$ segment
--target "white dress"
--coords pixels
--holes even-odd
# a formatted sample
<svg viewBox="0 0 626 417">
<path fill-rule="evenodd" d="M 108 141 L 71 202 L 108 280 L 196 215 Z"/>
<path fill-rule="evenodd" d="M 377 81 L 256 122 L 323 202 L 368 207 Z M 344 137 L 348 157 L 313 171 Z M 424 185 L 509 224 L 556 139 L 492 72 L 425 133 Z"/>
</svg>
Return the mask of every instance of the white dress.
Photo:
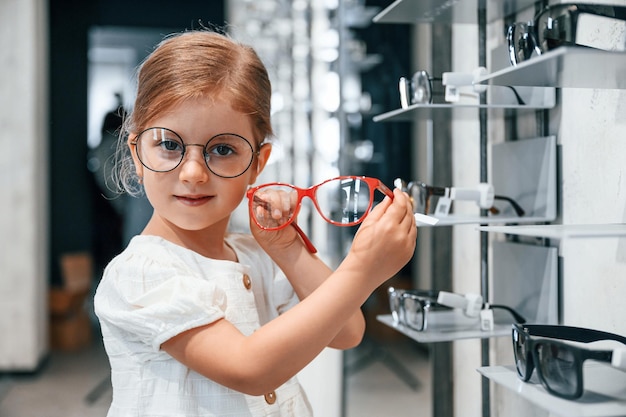
<svg viewBox="0 0 626 417">
<path fill-rule="evenodd" d="M 100 321 L 104 344 L 110 360 L 113 398 L 107 417 L 198 416 L 285 416 L 304 417 L 312 415 L 311 407 L 300 385 L 294 377 L 269 396 L 250 396 L 225 387 L 191 370 L 160 349 L 161 344 L 181 332 L 225 318 L 236 326 L 243 334 L 248 335 L 298 302 L 295 292 L 286 278 L 250 235 L 232 234 L 227 237 L 227 242 L 237 254 L 239 262 L 209 259 L 187 249 L 155 236 L 137 236 L 132 239 L 127 248 L 108 264 L 95 295 L 95 311 Z"/>
</svg>

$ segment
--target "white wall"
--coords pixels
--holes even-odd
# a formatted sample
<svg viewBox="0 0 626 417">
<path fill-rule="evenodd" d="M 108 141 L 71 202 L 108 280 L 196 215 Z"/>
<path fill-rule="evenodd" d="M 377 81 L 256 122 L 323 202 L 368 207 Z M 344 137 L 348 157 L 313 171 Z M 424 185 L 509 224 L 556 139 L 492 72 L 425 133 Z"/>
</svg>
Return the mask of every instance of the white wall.
<svg viewBox="0 0 626 417">
<path fill-rule="evenodd" d="M 47 349 L 47 240 L 46 216 L 47 212 L 47 101 L 47 31 L 46 0 L 1 0 L 0 5 L 0 111 L 0 192 L 2 199 L 0 211 L 0 322 L 0 371 L 29 371 L 36 368 Z"/>
</svg>

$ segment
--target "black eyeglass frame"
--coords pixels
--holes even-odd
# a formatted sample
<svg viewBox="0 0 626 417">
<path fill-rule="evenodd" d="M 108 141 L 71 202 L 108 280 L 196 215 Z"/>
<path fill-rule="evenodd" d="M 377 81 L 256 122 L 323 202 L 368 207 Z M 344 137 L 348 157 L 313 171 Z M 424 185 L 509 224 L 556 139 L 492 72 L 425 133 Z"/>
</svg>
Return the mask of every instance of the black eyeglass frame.
<svg viewBox="0 0 626 417">
<path fill-rule="evenodd" d="M 445 187 L 431 186 L 419 181 L 411 182 L 407 185 L 403 185 L 403 191 L 408 192 L 411 199 L 415 201 L 416 197 L 410 192 L 413 185 L 416 185 L 425 190 L 426 190 L 426 194 L 425 201 L 420 201 L 420 202 L 424 208 L 424 214 L 429 214 L 430 210 L 430 200 L 432 196 L 439 196 L 444 197 L 450 194 L 450 187 Z M 507 201 L 512 207 L 515 212 L 519 217 L 523 217 L 525 213 L 524 209 L 513 199 L 509 197 L 501 195 L 494 195 L 494 200 L 500 200 Z M 493 214 L 498 214 L 499 210 L 495 207 L 490 207 L 489 212 Z M 414 210 L 417 210 L 418 206 L 414 204 Z M 421 194 L 416 198 L 421 199 L 422 195 Z"/>
<path fill-rule="evenodd" d="M 400 308 L 404 313 L 404 320 L 403 324 L 415 331 L 426 331 L 428 328 L 428 316 L 430 311 L 437 310 L 451 310 L 451 308 L 437 303 L 436 298 L 432 296 L 438 292 L 434 291 L 430 291 L 406 291 L 402 293 L 400 298 L 401 300 Z M 421 323 L 414 325 L 406 319 L 407 309 L 406 311 L 405 303 L 407 299 L 410 299 L 420 306 L 422 311 L 421 318 Z"/>
<path fill-rule="evenodd" d="M 437 301 L 439 294 L 439 290 L 411 290 L 397 289 L 393 287 L 388 287 L 388 295 L 393 319 L 397 322 L 403 324 L 412 329 L 418 331 L 423 331 L 427 330 L 428 324 L 427 316 L 429 311 L 434 310 L 451 310 L 454 308 L 438 303 Z M 404 305 L 405 298 L 410 298 L 419 303 L 422 307 L 423 313 L 421 326 L 416 327 L 409 324 L 405 319 L 406 311 Z M 522 324 L 526 322 L 525 318 L 515 310 L 507 305 L 484 303 L 482 306 L 483 309 L 501 309 L 507 311 L 514 318 L 516 322 Z M 398 302 L 397 311 L 394 311 L 391 298 L 393 296 L 397 297 Z"/>
<path fill-rule="evenodd" d="M 588 14 L 626 21 L 626 7 L 614 5 L 563 3 L 547 6 L 542 10 L 528 23 L 517 22 L 509 26 L 506 37 L 508 46 L 510 64 L 515 66 L 531 58 L 533 53 L 539 55 L 560 46 L 584 46 L 575 44 L 579 15 Z M 560 14 L 569 18 L 569 27 L 561 33 L 566 33 L 567 37 L 563 39 L 539 36 L 538 22 L 548 14 Z M 517 38 L 517 30 L 522 30 L 521 37 Z M 523 42 L 523 45 L 516 45 L 516 41 Z"/>
<path fill-rule="evenodd" d="M 388 295 L 392 316 L 395 322 L 402 324 L 416 331 L 422 331 L 426 329 L 427 321 L 426 315 L 427 315 L 431 308 L 445 310 L 450 310 L 451 308 L 439 305 L 436 301 L 439 291 L 432 290 L 398 289 L 400 288 L 388 287 Z M 406 311 L 404 305 L 404 301 L 408 296 L 419 303 L 423 311 L 421 326 L 411 326 L 406 320 Z M 397 302 L 397 306 L 392 305 L 392 296 Z"/>
<path fill-rule="evenodd" d="M 433 100 L 433 92 L 432 81 L 442 81 L 442 77 L 431 77 L 429 73 L 425 70 L 419 70 L 414 73 L 410 79 L 406 77 L 400 77 L 399 86 L 402 107 L 405 108 L 413 104 L 432 104 Z M 419 90 L 422 92 L 421 97 L 417 97 L 416 94 Z"/>
<path fill-rule="evenodd" d="M 134 137 L 130 144 L 135 146 L 135 152 L 142 165 L 147 169 L 154 172 L 164 173 L 173 171 L 180 166 L 184 159 L 186 153 L 187 147 L 192 146 L 200 147 L 203 149 L 203 153 L 205 164 L 211 173 L 222 178 L 235 178 L 244 174 L 250 167 L 254 161 L 254 157 L 260 155 L 260 150 L 255 151 L 253 146 L 248 139 L 240 135 L 233 133 L 220 133 L 210 138 L 204 145 L 198 144 L 186 144 L 180 135 L 172 129 L 158 126 L 153 126 L 143 130 Z M 161 129 L 169 132 L 175 135 L 180 141 L 183 148 L 180 159 L 176 165 L 173 168 L 165 170 L 157 170 L 148 166 L 141 158 L 139 142 L 140 139 L 143 134 L 154 129 Z M 206 152 L 207 148 L 212 141 L 217 138 L 226 135 L 241 138 L 249 146 L 252 153 L 249 162 L 243 171 L 235 175 L 222 175 L 214 171 L 209 164 L 208 153 Z M 264 146 L 266 143 L 261 143 L 260 147 Z"/>
<path fill-rule="evenodd" d="M 576 327 L 556 325 L 526 325 L 513 323 L 512 328 L 512 339 L 516 368 L 519 378 L 525 382 L 529 381 L 536 367 L 539 381 L 548 392 L 558 397 L 568 399 L 576 399 L 581 397 L 584 391 L 583 374 L 583 362 L 590 359 L 596 361 L 612 363 L 613 350 L 595 350 L 583 348 L 556 340 L 559 339 L 585 343 L 607 340 L 613 340 L 626 345 L 626 337 L 598 330 Z M 556 391 L 550 386 L 545 377 L 539 364 L 538 348 L 542 343 L 546 343 L 567 349 L 574 359 L 574 367 L 576 374 L 576 387 L 574 393 L 570 394 Z M 529 343 L 525 351 L 527 356 L 523 358 L 526 362 L 525 373 L 520 368 L 518 356 L 516 336 L 519 338 L 520 333 L 525 336 L 525 343 Z"/>
</svg>

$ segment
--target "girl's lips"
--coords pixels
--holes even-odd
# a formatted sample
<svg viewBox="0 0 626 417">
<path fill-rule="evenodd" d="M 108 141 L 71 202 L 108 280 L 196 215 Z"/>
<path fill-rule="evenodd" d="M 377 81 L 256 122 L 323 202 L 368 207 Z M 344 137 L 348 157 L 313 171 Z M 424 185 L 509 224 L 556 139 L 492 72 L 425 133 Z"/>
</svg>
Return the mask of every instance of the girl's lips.
<svg viewBox="0 0 626 417">
<path fill-rule="evenodd" d="M 209 201 L 212 197 L 204 195 L 191 195 L 187 196 L 175 196 L 177 200 L 184 204 L 191 206 L 198 206 L 204 204 Z"/>
</svg>

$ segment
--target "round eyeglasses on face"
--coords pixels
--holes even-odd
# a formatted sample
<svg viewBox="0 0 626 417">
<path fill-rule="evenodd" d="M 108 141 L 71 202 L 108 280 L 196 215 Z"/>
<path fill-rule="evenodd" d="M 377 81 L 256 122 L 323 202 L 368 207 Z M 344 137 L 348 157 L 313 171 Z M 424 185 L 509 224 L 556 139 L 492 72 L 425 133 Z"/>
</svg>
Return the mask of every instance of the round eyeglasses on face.
<svg viewBox="0 0 626 417">
<path fill-rule="evenodd" d="M 213 136 L 205 145 L 197 144 L 185 144 L 181 136 L 172 130 L 161 127 L 151 127 L 139 133 L 131 143 L 135 148 L 137 156 L 142 165 L 153 172 L 168 172 L 177 168 L 183 160 L 188 146 L 194 146 L 202 148 L 203 155 L 206 166 L 215 175 L 224 178 L 236 178 L 246 172 L 251 165 L 255 155 L 259 156 L 259 151 L 254 151 L 251 143 L 242 136 L 232 133 L 224 133 Z"/>
</svg>

